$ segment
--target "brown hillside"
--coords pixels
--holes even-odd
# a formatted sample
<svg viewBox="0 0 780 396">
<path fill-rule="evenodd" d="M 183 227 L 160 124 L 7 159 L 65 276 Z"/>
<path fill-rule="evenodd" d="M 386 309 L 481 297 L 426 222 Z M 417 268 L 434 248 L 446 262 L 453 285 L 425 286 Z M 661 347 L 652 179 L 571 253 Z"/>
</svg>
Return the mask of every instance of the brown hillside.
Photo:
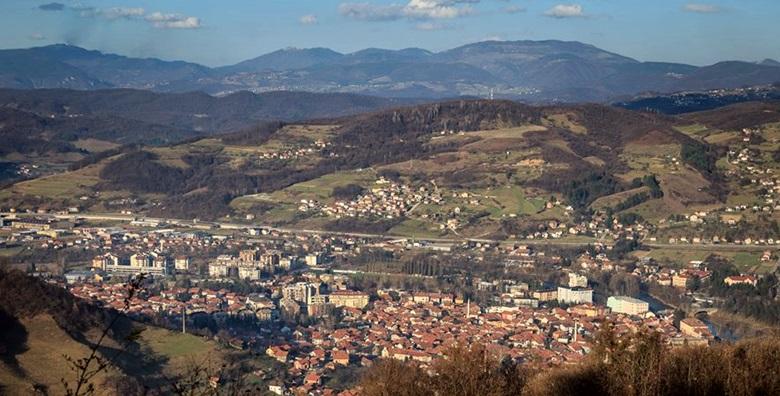
<svg viewBox="0 0 780 396">
<path fill-rule="evenodd" d="M 780 102 L 775 101 L 773 102 L 749 102 L 736 104 L 712 110 L 687 114 L 682 116 L 683 119 L 692 122 L 700 123 L 710 127 L 722 130 L 736 130 L 744 128 L 752 128 L 769 123 L 780 122 Z"/>
</svg>

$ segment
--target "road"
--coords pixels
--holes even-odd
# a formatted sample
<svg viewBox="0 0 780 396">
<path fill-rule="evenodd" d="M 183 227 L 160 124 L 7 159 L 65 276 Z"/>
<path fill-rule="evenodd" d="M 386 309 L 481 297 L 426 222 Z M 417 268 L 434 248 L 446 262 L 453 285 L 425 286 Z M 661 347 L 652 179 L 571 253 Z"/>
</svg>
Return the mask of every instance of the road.
<svg viewBox="0 0 780 396">
<path fill-rule="evenodd" d="M 208 222 L 185 219 L 149 217 L 114 213 L 69 214 L 65 215 L 57 214 L 13 213 L 1 212 L 0 215 L 23 217 L 48 216 L 63 220 L 69 220 L 80 219 L 98 221 L 142 221 L 156 223 L 165 223 L 177 226 L 187 227 L 202 226 L 225 229 L 242 230 L 253 228 L 264 229 L 281 233 L 362 238 L 390 240 L 396 240 L 410 237 L 401 235 L 375 234 L 367 233 L 331 231 L 311 229 L 276 227 L 267 225 L 225 222 Z M 576 247 L 596 243 L 610 244 L 610 242 L 593 239 L 585 241 L 533 240 L 501 240 L 481 238 L 417 238 L 426 241 L 436 243 L 455 243 L 468 242 L 535 245 L 564 246 Z M 711 251 L 709 250 L 762 251 L 766 250 L 770 246 L 756 245 L 718 244 L 669 244 L 650 242 L 643 242 L 644 246 L 655 248 Z"/>
</svg>

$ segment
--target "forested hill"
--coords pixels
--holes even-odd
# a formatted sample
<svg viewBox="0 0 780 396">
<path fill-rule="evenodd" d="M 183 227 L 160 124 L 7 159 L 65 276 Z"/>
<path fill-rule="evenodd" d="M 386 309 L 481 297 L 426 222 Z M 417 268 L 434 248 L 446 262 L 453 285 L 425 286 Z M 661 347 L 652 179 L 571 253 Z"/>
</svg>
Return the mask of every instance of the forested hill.
<svg viewBox="0 0 780 396">
<path fill-rule="evenodd" d="M 242 92 L 220 97 L 194 92 L 170 94 L 128 89 L 85 91 L 58 89 L 22 90 L 0 89 L 0 136 L 4 143 L 0 148 L 0 155 L 20 163 L 32 163 L 42 169 L 61 169 L 84 157 L 119 146 L 140 144 L 159 146 L 242 129 L 263 121 L 274 120 L 294 121 L 315 118 L 327 118 L 354 114 L 397 106 L 416 101 L 390 99 L 338 93 L 326 94 L 299 92 L 272 92 L 257 94 Z"/>
</svg>

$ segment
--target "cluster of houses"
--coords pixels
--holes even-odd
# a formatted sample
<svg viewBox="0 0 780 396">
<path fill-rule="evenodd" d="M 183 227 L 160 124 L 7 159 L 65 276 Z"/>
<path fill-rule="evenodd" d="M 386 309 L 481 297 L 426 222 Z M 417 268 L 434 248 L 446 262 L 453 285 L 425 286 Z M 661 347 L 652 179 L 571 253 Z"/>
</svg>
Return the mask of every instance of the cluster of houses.
<svg viewBox="0 0 780 396">
<path fill-rule="evenodd" d="M 683 215 L 684 222 L 694 226 L 706 224 L 722 224 L 726 226 L 734 226 L 745 217 L 740 213 L 745 211 L 762 212 L 773 211 L 773 208 L 763 207 L 756 205 L 735 205 L 715 210 L 705 211 L 697 211 L 693 213 Z M 693 232 L 687 231 L 688 235 L 676 235 L 668 237 L 667 242 L 671 244 L 725 244 L 748 245 L 780 245 L 780 238 L 777 239 L 770 237 L 765 238 L 759 237 L 754 238 L 749 236 L 742 238 L 732 238 L 725 236 L 725 232 L 720 235 L 703 236 L 699 235 L 692 235 Z M 657 237 L 652 237 L 648 239 L 653 242 L 657 241 Z M 661 221 L 666 224 L 666 219 Z"/>
<path fill-rule="evenodd" d="M 329 146 L 331 142 L 326 142 L 322 140 L 315 140 L 310 146 L 286 148 L 278 151 L 263 152 L 257 155 L 262 159 L 269 159 L 292 160 L 312 155 L 320 152 Z"/>
<path fill-rule="evenodd" d="M 648 302 L 626 296 L 611 296 L 605 306 L 594 304 L 593 290 L 588 287 L 588 278 L 575 266 L 567 270 L 567 275 L 560 287 L 532 290 L 526 283 L 515 281 L 490 282 L 475 278 L 479 290 L 495 291 L 496 296 L 489 305 L 481 306 L 449 293 L 380 289 L 374 298 L 367 293 L 351 289 L 349 277 L 333 273 L 303 269 L 294 273 L 275 270 L 281 267 L 285 254 L 272 249 L 242 248 L 237 255 L 215 260 L 214 264 L 244 265 L 271 274 L 252 282 L 253 286 L 266 291 L 246 294 L 198 287 L 168 287 L 152 294 L 138 293 L 127 303 L 125 286 L 100 282 L 77 282 L 68 286 L 75 295 L 118 309 L 127 309 L 130 314 L 140 318 L 167 317 L 175 325 L 180 319 L 188 328 L 205 319 L 223 325 L 236 318 L 264 322 L 258 332 L 229 328 L 231 346 L 263 351 L 270 357 L 286 364 L 289 374 L 286 380 L 274 382 L 272 392 L 318 392 L 323 390 L 328 379 L 339 367 L 369 365 L 378 357 L 414 361 L 428 366 L 451 346 L 478 342 L 489 345 L 491 352 L 541 366 L 565 364 L 582 360 L 592 347 L 592 336 L 606 323 L 614 324 L 617 335 L 653 328 L 671 345 L 708 344 L 713 335 L 692 318 L 675 327 L 671 315 L 650 313 Z M 289 320 L 298 316 L 326 318 L 339 311 L 340 326 L 334 328 L 318 322 L 304 326 Z M 513 248 L 510 253 L 518 258 L 541 259 L 528 245 Z M 140 265 L 156 261 L 151 253 L 137 253 L 129 260 Z M 708 273 L 704 269 L 691 267 L 675 275 L 705 277 Z M 117 256 L 106 254 L 95 257 L 95 264 L 111 266 Z M 750 282 L 750 277 L 734 277 L 728 282 Z M 215 274 L 219 279 L 235 274 Z"/>
<path fill-rule="evenodd" d="M 392 182 L 381 177 L 371 190 L 351 201 L 339 201 L 326 205 L 320 205 L 317 201 L 307 200 L 302 200 L 298 210 L 306 212 L 317 210 L 326 215 L 338 218 L 347 217 L 382 218 L 391 219 L 400 217 L 405 215 L 417 205 L 424 204 L 439 204 L 443 201 L 441 195 L 436 191 L 435 186 L 422 186 L 418 188 L 413 188 L 407 185 Z"/>
<path fill-rule="evenodd" d="M 615 310 L 588 303 L 572 305 L 567 309 L 557 308 L 505 307 L 501 306 L 481 307 L 450 294 L 442 293 L 410 292 L 380 288 L 377 299 L 365 309 L 345 308 L 342 321 L 349 326 L 332 329 L 323 326 L 305 327 L 300 326 L 292 331 L 292 339 L 266 347 L 265 354 L 288 365 L 288 380 L 283 386 L 285 391 L 306 393 L 321 391 L 328 377 L 340 366 L 366 366 L 379 357 L 416 362 L 426 368 L 454 346 L 480 343 L 487 346 L 490 353 L 538 366 L 560 365 L 581 361 L 592 348 L 592 337 L 606 323 L 613 324 L 617 336 L 645 329 L 657 330 L 670 345 L 706 344 L 712 339 L 711 334 L 699 328 L 682 330 L 675 327 L 671 316 L 654 317 L 631 313 L 639 310 L 630 299 L 624 298 L 615 303 Z M 695 324 L 695 319 L 685 323 Z"/>
</svg>

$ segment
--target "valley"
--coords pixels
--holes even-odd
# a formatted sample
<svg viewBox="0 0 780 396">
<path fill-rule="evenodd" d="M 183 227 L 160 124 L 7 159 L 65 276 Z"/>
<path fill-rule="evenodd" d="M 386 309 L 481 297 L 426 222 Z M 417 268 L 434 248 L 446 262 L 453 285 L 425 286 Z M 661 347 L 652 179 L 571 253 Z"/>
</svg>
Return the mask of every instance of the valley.
<svg viewBox="0 0 780 396">
<path fill-rule="evenodd" d="M 472 0 L 248 1 L 58 1 L 2 0 L 0 12 L 0 395 L 131 396 L 423 396 L 752 396 L 780 394 L 780 67 L 778 46 L 780 2 L 705 0 L 693 2 Z"/>
</svg>

